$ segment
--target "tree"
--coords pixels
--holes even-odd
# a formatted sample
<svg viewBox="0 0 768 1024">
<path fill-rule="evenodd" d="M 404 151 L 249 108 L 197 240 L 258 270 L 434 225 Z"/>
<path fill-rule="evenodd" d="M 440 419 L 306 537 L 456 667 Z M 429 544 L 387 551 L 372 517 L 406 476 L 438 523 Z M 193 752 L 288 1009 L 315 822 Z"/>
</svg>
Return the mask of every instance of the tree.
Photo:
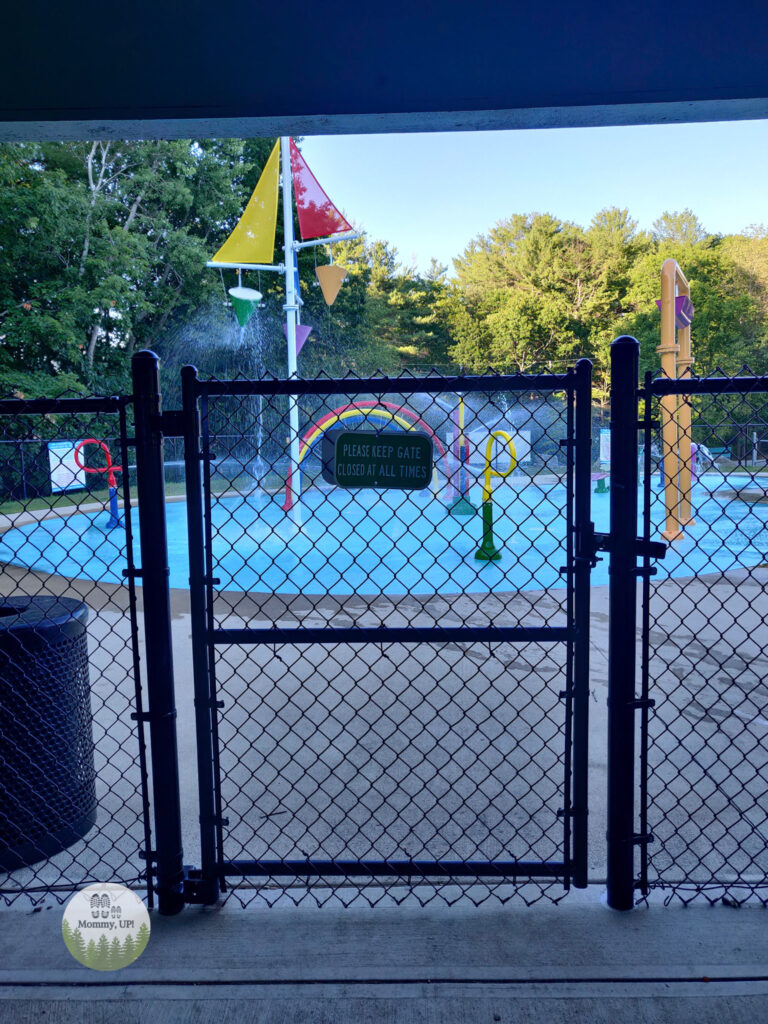
<svg viewBox="0 0 768 1024">
<path fill-rule="evenodd" d="M 692 328 L 692 345 L 695 372 L 702 374 L 715 372 L 719 368 L 728 373 L 735 373 L 746 362 L 758 373 L 765 364 L 766 340 L 768 333 L 768 319 L 758 297 L 762 293 L 756 281 L 757 294 L 750 294 L 744 285 L 744 271 L 733 258 L 733 246 L 716 239 L 711 245 L 690 247 L 684 243 L 660 245 L 647 253 L 634 265 L 629 298 L 633 311 L 625 320 L 626 332 L 635 335 L 641 341 L 641 368 L 655 370 L 660 362 L 656 350 L 659 343 L 660 315 L 655 303 L 660 293 L 660 268 L 665 259 L 671 257 L 677 260 L 690 285 L 695 312 Z"/>
<path fill-rule="evenodd" d="M 0 392 L 30 396 L 130 390 L 130 357 L 137 348 L 152 347 L 165 358 L 164 380 L 170 408 L 178 402 L 178 366 L 195 360 L 203 373 L 286 374 L 283 282 L 278 274 L 244 275 L 264 296 L 263 307 L 246 332 L 235 327 L 226 292 L 237 281 L 234 271 L 213 272 L 204 266 L 235 225 L 272 149 L 275 140 L 195 140 L 21 144 L 0 145 Z M 627 209 L 609 208 L 598 211 L 586 229 L 545 213 L 516 213 L 476 237 L 454 261 L 454 280 L 435 260 L 424 274 L 401 264 L 396 249 L 384 240 L 361 237 L 326 248 L 301 250 L 298 260 L 303 322 L 314 329 L 298 360 L 301 375 L 394 372 L 407 367 L 460 366 L 472 371 L 562 369 L 582 355 L 593 359 L 597 394 L 607 395 L 611 340 L 620 333 L 635 333 L 641 339 L 643 366 L 656 366 L 658 275 L 664 257 L 676 257 L 691 282 L 695 307 L 694 350 L 698 370 L 748 364 L 758 373 L 768 364 L 768 233 L 759 225 L 727 237 L 709 236 L 691 209 L 662 213 L 650 234 L 641 232 Z M 323 301 L 314 270 L 332 258 L 349 273 L 332 308 Z M 278 210 L 275 258 L 281 259 L 282 217 Z"/>
<path fill-rule="evenodd" d="M 204 271 L 204 264 L 235 223 L 247 197 L 245 179 L 254 169 L 240 140 L 69 143 L 7 147 L 0 149 L 0 334 L 4 343 L 0 379 L 9 381 L 14 371 L 27 389 L 38 379 L 41 390 L 56 391 L 58 377 L 69 387 L 75 379 L 85 388 L 116 390 L 128 388 L 128 360 L 134 348 L 154 345 L 172 319 L 189 316 L 214 299 L 220 286 L 214 275 Z M 252 158 L 269 146 L 266 139 L 248 146 Z"/>
<path fill-rule="evenodd" d="M 455 260 L 457 296 L 464 309 L 461 313 L 454 304 L 451 317 L 456 343 L 452 350 L 452 356 L 472 370 L 481 370 L 490 364 L 502 371 L 529 371 L 570 362 L 576 353 L 589 354 L 590 321 L 605 309 L 604 287 L 596 273 L 588 240 L 582 228 L 545 214 L 517 215 L 500 223 L 488 234 L 472 241 L 462 256 Z"/>
<path fill-rule="evenodd" d="M 695 245 L 707 240 L 708 234 L 700 221 L 690 209 L 686 208 L 680 212 L 676 211 L 672 212 L 666 211 L 653 223 L 653 235 L 655 240 L 660 243 L 676 243 L 686 245 Z"/>
</svg>

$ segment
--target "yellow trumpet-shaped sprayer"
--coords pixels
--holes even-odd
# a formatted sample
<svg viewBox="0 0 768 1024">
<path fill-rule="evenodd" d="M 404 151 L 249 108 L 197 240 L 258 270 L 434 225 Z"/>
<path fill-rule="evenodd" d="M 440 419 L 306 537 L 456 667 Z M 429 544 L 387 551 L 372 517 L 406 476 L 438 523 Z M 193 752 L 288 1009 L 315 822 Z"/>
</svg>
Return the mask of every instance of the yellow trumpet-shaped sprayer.
<svg viewBox="0 0 768 1024">
<path fill-rule="evenodd" d="M 483 521 L 483 535 L 481 544 L 475 555 L 477 560 L 492 561 L 501 559 L 501 553 L 495 546 L 493 534 L 493 528 L 492 477 L 505 478 L 513 472 L 517 464 L 516 448 L 510 434 L 502 430 L 496 430 L 491 433 L 486 446 L 482 509 Z M 509 467 L 505 471 L 500 471 L 493 468 L 493 453 L 494 443 L 497 438 L 505 440 L 510 456 Z"/>
<path fill-rule="evenodd" d="M 497 476 L 503 479 L 513 472 L 517 464 L 516 449 L 511 435 L 504 430 L 496 430 L 491 433 L 486 446 L 483 497 L 483 501 L 491 501 L 491 476 Z M 494 442 L 499 437 L 506 442 L 510 455 L 510 463 L 508 468 L 502 472 L 496 470 L 492 467 Z"/>
</svg>

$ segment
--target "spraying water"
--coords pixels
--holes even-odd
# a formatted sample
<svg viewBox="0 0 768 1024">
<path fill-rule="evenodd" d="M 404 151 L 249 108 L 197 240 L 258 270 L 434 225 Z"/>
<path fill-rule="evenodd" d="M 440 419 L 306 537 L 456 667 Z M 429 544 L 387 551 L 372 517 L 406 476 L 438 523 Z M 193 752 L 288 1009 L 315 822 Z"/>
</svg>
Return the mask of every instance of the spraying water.
<svg viewBox="0 0 768 1024">
<path fill-rule="evenodd" d="M 260 309 L 245 326 L 240 326 L 229 309 L 219 303 L 213 303 L 191 320 L 166 332 L 157 347 L 162 361 L 162 382 L 165 406 L 170 409 L 181 407 L 180 368 L 188 363 L 196 366 L 201 378 L 240 379 L 262 379 L 273 368 L 279 369 L 283 355 L 277 316 L 268 308 Z M 219 438 L 222 457 L 215 465 L 215 488 L 221 491 L 236 481 L 238 492 L 249 493 L 262 486 L 269 468 L 269 460 L 265 455 L 264 396 L 254 396 L 226 404 L 221 402 L 211 410 L 211 432 Z M 166 463 L 172 475 L 177 461 L 181 466 L 182 454 L 166 451 Z"/>
</svg>

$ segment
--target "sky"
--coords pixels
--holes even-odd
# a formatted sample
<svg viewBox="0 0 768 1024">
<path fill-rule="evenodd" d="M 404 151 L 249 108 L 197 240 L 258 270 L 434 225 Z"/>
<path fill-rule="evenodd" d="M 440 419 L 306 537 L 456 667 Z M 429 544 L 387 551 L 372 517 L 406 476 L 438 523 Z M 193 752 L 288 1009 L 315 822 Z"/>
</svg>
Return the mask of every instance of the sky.
<svg viewBox="0 0 768 1024">
<path fill-rule="evenodd" d="M 401 263 L 424 271 L 433 257 L 452 270 L 452 260 L 473 239 L 514 213 L 545 212 L 587 227 L 596 211 L 609 206 L 627 207 L 641 228 L 648 229 L 662 212 L 691 208 L 709 233 L 735 233 L 754 223 L 768 224 L 768 120 L 680 125 L 420 134 L 305 137 L 301 147 L 307 162 L 335 204 L 373 239 L 383 239 L 396 247 Z"/>
</svg>

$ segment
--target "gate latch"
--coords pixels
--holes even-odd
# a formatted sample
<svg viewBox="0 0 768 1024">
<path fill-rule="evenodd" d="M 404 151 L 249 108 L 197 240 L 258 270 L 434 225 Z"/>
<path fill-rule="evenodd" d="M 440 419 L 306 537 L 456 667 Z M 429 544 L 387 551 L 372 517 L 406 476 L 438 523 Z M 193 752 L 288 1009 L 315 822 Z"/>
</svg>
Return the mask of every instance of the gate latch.
<svg viewBox="0 0 768 1024">
<path fill-rule="evenodd" d="M 665 542 L 657 541 L 646 541 L 641 538 L 637 538 L 635 544 L 636 552 L 638 556 L 646 556 L 652 559 L 664 559 L 669 546 Z"/>
<path fill-rule="evenodd" d="M 594 524 L 590 522 L 588 530 L 583 531 L 583 539 L 577 557 L 589 559 L 590 567 L 594 568 L 598 560 L 598 552 L 610 552 L 612 548 L 612 539 L 610 534 L 594 530 Z M 661 559 L 665 557 L 668 545 L 660 541 L 647 541 L 642 538 L 635 538 L 635 553 L 637 557 L 647 557 L 653 559 Z"/>
<path fill-rule="evenodd" d="M 594 568 L 601 559 L 598 558 L 597 551 L 609 551 L 608 543 L 609 535 L 595 531 L 593 522 L 589 522 L 577 535 L 577 539 L 575 561 L 580 562 L 587 561 L 590 568 Z"/>
</svg>

